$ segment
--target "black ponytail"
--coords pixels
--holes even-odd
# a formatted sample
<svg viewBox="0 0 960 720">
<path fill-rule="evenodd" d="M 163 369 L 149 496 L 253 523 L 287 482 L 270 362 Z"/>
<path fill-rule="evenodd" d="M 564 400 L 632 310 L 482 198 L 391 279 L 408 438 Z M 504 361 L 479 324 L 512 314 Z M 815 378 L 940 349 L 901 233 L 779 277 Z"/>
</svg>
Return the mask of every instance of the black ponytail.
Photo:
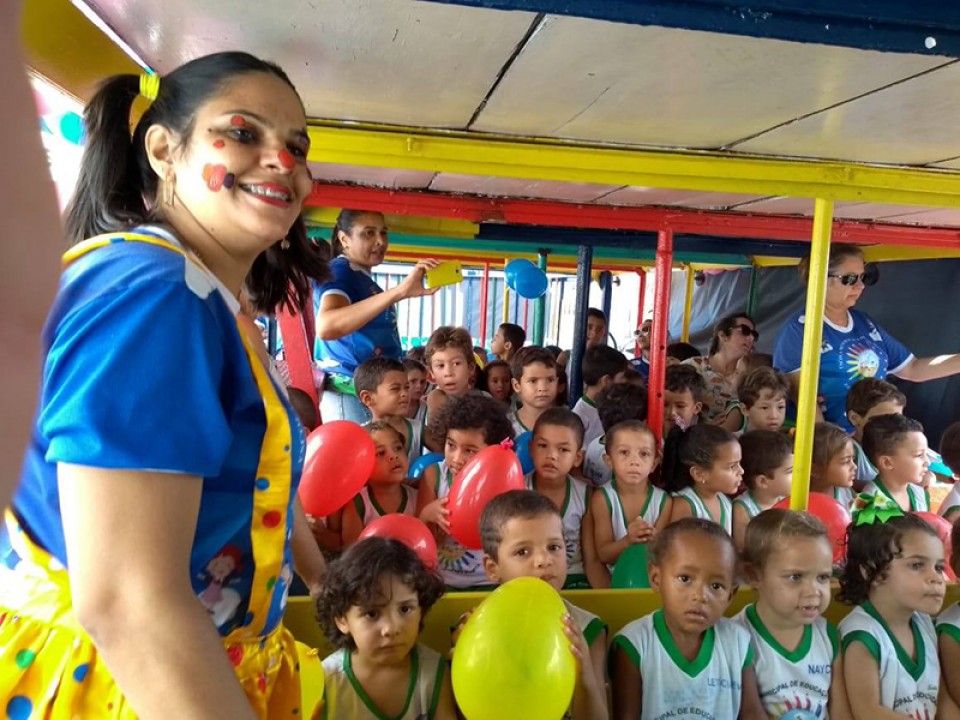
<svg viewBox="0 0 960 720">
<path fill-rule="evenodd" d="M 68 238 L 73 244 L 96 235 L 124 230 L 148 222 L 163 222 L 162 208 L 156 207 L 158 179 L 148 160 L 145 144 L 146 131 L 155 124 L 166 127 L 186 142 L 192 135 L 198 109 L 232 80 L 241 75 L 260 72 L 279 78 L 296 92 L 291 80 L 279 66 L 242 52 L 222 52 L 198 58 L 183 65 L 161 79 L 157 97 L 139 120 L 131 138 L 129 128 L 131 107 L 140 90 L 140 77 L 135 75 L 118 75 L 105 80 L 84 112 L 86 140 L 76 191 L 68 208 L 65 223 Z M 279 306 L 302 307 L 310 303 L 310 280 L 322 281 L 327 275 L 326 261 L 307 237 L 303 221 L 298 218 L 285 239 L 290 246 L 284 251 L 279 242 L 255 259 L 246 283 L 255 307 L 261 312 L 272 313 Z"/>
<path fill-rule="evenodd" d="M 694 481 L 691 472 L 694 466 L 705 468 L 712 466 L 718 455 L 719 449 L 723 446 L 737 441 L 736 436 L 721 427 L 707 424 L 696 424 L 685 430 L 675 426 L 669 433 L 664 444 L 662 475 L 662 482 L 665 490 L 669 492 L 677 492 L 692 485 Z"/>
<path fill-rule="evenodd" d="M 335 258 L 341 255 L 343 251 L 339 236 L 340 232 L 349 235 L 361 216 L 372 215 L 383 216 L 379 211 L 347 209 L 342 209 L 337 218 L 336 224 L 332 230 L 331 239 L 331 257 Z"/>
</svg>

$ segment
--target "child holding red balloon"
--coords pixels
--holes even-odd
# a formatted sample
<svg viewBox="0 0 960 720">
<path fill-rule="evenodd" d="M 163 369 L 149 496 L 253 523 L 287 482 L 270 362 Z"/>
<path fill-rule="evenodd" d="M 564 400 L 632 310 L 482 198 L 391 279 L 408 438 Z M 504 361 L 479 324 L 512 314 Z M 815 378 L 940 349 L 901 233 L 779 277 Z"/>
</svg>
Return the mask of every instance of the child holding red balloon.
<svg viewBox="0 0 960 720">
<path fill-rule="evenodd" d="M 395 513 L 416 516 L 417 500 L 417 490 L 404 484 L 409 466 L 406 455 L 404 438 L 388 421 L 375 421 L 365 426 L 374 443 L 375 451 L 374 467 L 367 484 L 344 509 L 342 520 L 343 547 L 347 547 L 355 542 L 365 527 L 380 517 Z"/>
<path fill-rule="evenodd" d="M 459 589 L 478 589 L 489 583 L 483 567 L 483 554 L 479 547 L 475 549 L 466 548 L 450 534 L 450 509 L 447 504 L 454 478 L 473 456 L 485 448 L 515 437 L 513 428 L 501 403 L 490 397 L 476 394 L 463 397 L 447 403 L 433 422 L 438 439 L 442 439 L 444 461 L 425 469 L 418 491 L 418 517 L 434 529 L 438 539 L 439 568 L 447 587 Z"/>
<path fill-rule="evenodd" d="M 421 562 L 413 550 L 397 540 L 375 537 L 362 540 L 347 550 L 341 558 L 331 564 L 323 592 L 317 603 L 318 618 L 330 642 L 338 649 L 323 661 L 325 679 L 323 697 L 311 716 L 316 720 L 349 720 L 371 717 L 411 720 L 430 717 L 439 720 L 455 720 L 456 714 L 446 661 L 440 654 L 418 643 L 423 618 L 443 593 L 443 582 Z"/>
<path fill-rule="evenodd" d="M 863 492 L 872 495 L 881 492 L 899 505 L 902 510 L 909 512 L 929 512 L 930 504 L 928 492 L 920 486 L 929 467 L 928 446 L 922 425 L 917 421 L 899 414 L 888 414 L 874 417 L 866 423 L 863 433 L 863 450 L 877 470 L 877 477 L 863 488 Z"/>
<path fill-rule="evenodd" d="M 597 555 L 609 567 L 615 565 L 621 554 L 631 545 L 650 542 L 658 531 L 663 529 L 669 521 L 673 502 L 668 493 L 652 484 L 649 478 L 659 462 L 657 439 L 647 425 L 637 420 L 627 420 L 617 424 L 606 432 L 604 461 L 612 473 L 612 481 L 597 488 L 590 500 L 590 515 Z"/>
<path fill-rule="evenodd" d="M 944 547 L 935 530 L 922 518 L 904 511 L 883 493 L 858 496 L 847 536 L 847 560 L 840 582 L 839 600 L 857 606 L 840 622 L 845 684 L 854 720 L 879 720 L 883 718 L 957 718 L 957 709 L 941 681 L 941 667 L 937 652 L 937 639 L 932 616 L 939 612 L 946 592 Z"/>
<path fill-rule="evenodd" d="M 380 421 L 388 423 L 402 436 L 407 462 L 415 462 L 422 454 L 424 426 L 421 421 L 404 417 L 409 403 L 409 383 L 406 369 L 402 362 L 386 357 L 381 356 L 369 359 L 358 366 L 354 374 L 354 384 L 359 400 L 370 412 L 374 422 Z"/>
<path fill-rule="evenodd" d="M 810 491 L 828 495 L 848 510 L 852 505 L 855 494 L 853 487 L 857 476 L 857 467 L 853 442 L 844 429 L 830 423 L 816 423 L 814 430 L 814 435 L 810 477 Z"/>
<path fill-rule="evenodd" d="M 487 504 L 481 515 L 480 530 L 483 543 L 485 572 L 497 586 L 519 577 L 535 577 L 545 581 L 558 591 L 562 589 L 568 572 L 565 532 L 561 516 L 556 505 L 542 494 L 528 490 L 515 490 L 498 495 Z M 606 644 L 606 626 L 599 617 L 564 600 L 568 613 L 565 619 L 565 630 L 579 665 L 579 674 L 571 708 L 563 718 L 571 720 L 592 720 L 608 717 L 604 676 L 604 659 Z"/>
<path fill-rule="evenodd" d="M 779 432 L 768 430 L 751 430 L 739 437 L 742 454 L 743 480 L 748 489 L 733 502 L 733 536 L 739 552 L 744 550 L 744 540 L 748 524 L 754 517 L 771 508 L 781 499 L 790 495 L 793 469 L 793 440 L 788 436 Z"/>
<path fill-rule="evenodd" d="M 650 552 L 649 578 L 651 587 L 661 595 L 662 609 L 625 625 L 614 638 L 610 650 L 615 718 L 663 718 L 703 716 L 721 719 L 768 720 L 760 700 L 754 666 L 750 635 L 738 622 L 722 618 L 734 593 L 737 556 L 731 536 L 719 525 L 704 519 L 687 517 L 670 525 L 659 534 Z"/>
<path fill-rule="evenodd" d="M 698 424 L 684 430 L 677 426 L 668 436 L 664 446 L 664 461 L 662 477 L 665 488 L 674 494 L 671 523 L 690 516 L 716 522 L 732 535 L 732 506 L 728 495 L 733 495 L 738 491 L 743 474 L 740 443 L 732 433 L 716 425 Z"/>
<path fill-rule="evenodd" d="M 746 542 L 743 560 L 747 578 L 757 592 L 757 601 L 740 612 L 735 619 L 751 633 L 755 655 L 754 666 L 762 703 L 770 717 L 791 717 L 789 710 L 809 711 L 809 716 L 800 712 L 800 717 L 828 717 L 832 720 L 846 720 L 850 715 L 844 683 L 838 631 L 821 616 L 830 604 L 833 549 L 826 527 L 813 515 L 781 509 L 764 510 L 752 519 L 746 529 Z"/>
</svg>

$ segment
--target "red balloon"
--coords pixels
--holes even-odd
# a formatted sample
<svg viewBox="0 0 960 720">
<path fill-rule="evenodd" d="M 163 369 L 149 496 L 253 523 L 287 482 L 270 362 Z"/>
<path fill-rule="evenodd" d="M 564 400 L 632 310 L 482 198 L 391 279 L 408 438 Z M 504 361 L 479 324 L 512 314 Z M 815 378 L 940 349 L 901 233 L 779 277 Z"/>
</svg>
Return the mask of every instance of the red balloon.
<svg viewBox="0 0 960 720">
<path fill-rule="evenodd" d="M 399 541 L 411 548 L 428 568 L 435 569 L 438 564 L 437 546 L 433 535 L 425 524 L 417 518 L 409 515 L 393 513 L 383 516 L 375 520 L 364 528 L 357 540 L 361 540 L 370 537 L 378 537 L 394 539 Z"/>
<path fill-rule="evenodd" d="M 447 506 L 452 536 L 468 549 L 481 549 L 479 522 L 482 510 L 491 499 L 507 491 L 526 488 L 520 463 L 515 452 L 501 445 L 484 448 L 466 464 L 454 479 L 449 495 Z"/>
<path fill-rule="evenodd" d="M 851 521 L 851 517 L 847 509 L 837 501 L 825 494 L 814 492 L 809 493 L 807 512 L 816 517 L 826 526 L 829 539 L 834 549 L 833 560 L 835 564 L 841 562 L 846 556 L 846 530 Z M 790 509 L 790 499 L 786 498 L 777 503 L 774 507 L 781 509 Z"/>
<path fill-rule="evenodd" d="M 360 425 L 347 421 L 333 421 L 322 425 L 308 435 L 302 479 L 299 488 L 299 495 L 305 512 L 311 516 L 324 517 L 340 509 L 361 490 L 370 477 L 375 461 L 375 448 L 372 438 Z"/>
<path fill-rule="evenodd" d="M 946 563 L 945 573 L 950 580 L 956 580 L 956 576 L 951 567 L 952 545 L 952 526 L 944 517 L 935 513 L 923 512 L 914 513 L 925 520 L 936 532 L 943 544 L 944 548 Z"/>
</svg>

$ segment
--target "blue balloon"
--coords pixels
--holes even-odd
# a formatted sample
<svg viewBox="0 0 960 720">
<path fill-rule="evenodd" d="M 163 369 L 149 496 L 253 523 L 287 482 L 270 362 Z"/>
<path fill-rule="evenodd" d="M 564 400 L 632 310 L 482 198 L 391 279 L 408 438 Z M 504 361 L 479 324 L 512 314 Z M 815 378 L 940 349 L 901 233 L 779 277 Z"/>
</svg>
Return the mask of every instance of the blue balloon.
<svg viewBox="0 0 960 720">
<path fill-rule="evenodd" d="M 66 112 L 60 119 L 60 132 L 64 139 L 73 144 L 80 145 L 83 143 L 84 135 L 84 129 L 82 117 L 78 114 L 74 112 Z"/>
<path fill-rule="evenodd" d="M 516 278 L 514 289 L 519 296 L 528 299 L 535 299 L 540 297 L 546 293 L 548 288 L 548 279 L 545 273 L 533 264 L 528 262 L 529 267 L 525 266 L 520 269 Z"/>
<path fill-rule="evenodd" d="M 528 474 L 534 470 L 534 465 L 530 449 L 530 445 L 532 438 L 532 434 L 529 430 L 517 436 L 515 440 L 515 451 L 522 468 L 524 475 Z"/>
<path fill-rule="evenodd" d="M 436 464 L 444 460 L 444 456 L 439 453 L 432 453 L 422 456 L 412 463 L 409 469 L 409 477 L 416 479 L 421 477 L 424 471 L 428 466 Z"/>
<path fill-rule="evenodd" d="M 537 270 L 537 268 L 530 260 L 521 258 L 510 261 L 504 268 L 504 274 L 507 285 L 513 291 L 517 291 L 517 282 L 523 272 L 529 272 L 530 269 Z"/>
</svg>

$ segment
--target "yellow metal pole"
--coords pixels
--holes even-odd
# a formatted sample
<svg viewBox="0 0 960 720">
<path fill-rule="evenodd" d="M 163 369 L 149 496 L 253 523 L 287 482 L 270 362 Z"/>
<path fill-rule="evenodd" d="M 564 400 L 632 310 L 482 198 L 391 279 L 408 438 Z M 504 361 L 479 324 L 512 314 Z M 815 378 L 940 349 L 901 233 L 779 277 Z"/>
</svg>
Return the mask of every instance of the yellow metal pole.
<svg viewBox="0 0 960 720">
<path fill-rule="evenodd" d="M 823 316 L 833 213 L 833 201 L 817 198 L 815 203 L 812 242 L 806 305 L 795 444 L 795 458 L 790 507 L 794 510 L 806 510 L 808 502 L 821 351 Z"/>
<path fill-rule="evenodd" d="M 503 303 L 502 322 L 506 323 L 510 322 L 510 307 L 511 291 L 504 278 L 504 288 Z M 509 260 L 504 260 L 504 268 L 508 264 Z"/>
<path fill-rule="evenodd" d="M 695 273 L 691 264 L 686 265 L 686 280 L 684 309 L 681 340 L 684 342 L 689 342 L 690 326 Z"/>
</svg>

